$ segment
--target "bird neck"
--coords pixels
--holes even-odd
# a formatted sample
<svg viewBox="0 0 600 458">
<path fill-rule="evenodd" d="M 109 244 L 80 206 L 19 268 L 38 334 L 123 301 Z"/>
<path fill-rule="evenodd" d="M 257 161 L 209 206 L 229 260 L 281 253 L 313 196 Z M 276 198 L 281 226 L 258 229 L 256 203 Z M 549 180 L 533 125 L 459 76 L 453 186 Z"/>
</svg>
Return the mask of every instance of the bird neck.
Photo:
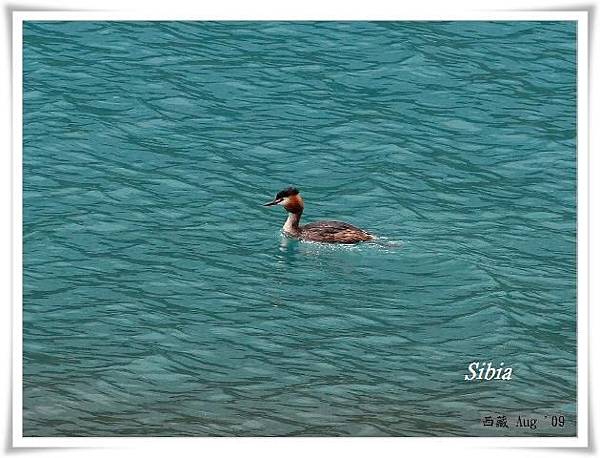
<svg viewBox="0 0 600 458">
<path fill-rule="evenodd" d="M 294 213 L 290 212 L 285 223 L 283 227 L 283 232 L 290 233 L 294 234 L 299 232 L 299 224 L 302 213 L 302 211 Z"/>
</svg>

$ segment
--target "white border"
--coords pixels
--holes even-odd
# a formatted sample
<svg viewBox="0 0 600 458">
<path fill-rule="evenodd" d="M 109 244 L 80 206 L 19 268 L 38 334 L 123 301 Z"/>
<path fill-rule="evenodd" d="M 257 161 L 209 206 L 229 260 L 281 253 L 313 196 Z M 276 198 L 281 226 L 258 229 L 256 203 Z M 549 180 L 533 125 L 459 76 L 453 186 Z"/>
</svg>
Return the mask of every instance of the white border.
<svg viewBox="0 0 600 458">
<path fill-rule="evenodd" d="M 13 414 L 12 419 L 13 445 L 17 444 L 22 435 L 22 298 L 22 274 L 23 270 L 22 249 L 22 112 L 23 105 L 22 100 L 22 20 L 17 20 L 13 15 L 13 43 L 12 54 L 13 58 L 12 93 L 13 120 L 12 125 L 12 146 L 13 150 L 12 171 L 12 198 L 12 219 L 13 223 L 12 232 L 12 263 L 13 267 L 12 284 L 13 316 L 12 338 L 13 350 L 12 366 L 13 380 L 12 386 L 13 398 Z"/>
<path fill-rule="evenodd" d="M 577 23 L 577 334 L 577 392 L 578 434 L 588 442 L 589 422 L 589 414 L 588 410 L 589 402 L 589 315 L 589 205 L 588 199 L 589 191 L 589 109 L 588 105 L 589 89 L 588 47 L 589 37 L 587 12 Z"/>
<path fill-rule="evenodd" d="M 441 14 L 399 12 L 396 16 L 353 9 L 343 12 L 335 8 L 307 14 L 302 8 L 281 11 L 275 8 L 271 13 L 263 9 L 257 14 L 249 1 L 226 13 L 214 8 L 200 15 L 146 12 L 17 11 L 13 12 L 12 82 L 13 134 L 12 142 L 13 152 L 12 258 L 13 268 L 12 287 L 13 309 L 13 392 L 12 441 L 14 447 L 169 447 L 182 442 L 204 445 L 217 442 L 224 453 L 232 444 L 228 438 L 162 438 L 156 437 L 140 438 L 88 437 L 83 438 L 23 437 L 22 423 L 22 178 L 22 23 L 26 20 L 412 20 L 534 20 L 549 21 L 562 20 L 577 21 L 577 182 L 577 327 L 578 331 L 577 374 L 577 397 L 578 435 L 574 437 L 501 437 L 436 438 L 426 437 L 386 438 L 347 438 L 355 451 L 366 454 L 373 453 L 373 440 L 377 440 L 378 446 L 387 443 L 391 449 L 409 444 L 420 447 L 433 444 L 445 447 L 588 447 L 588 347 L 589 333 L 588 314 L 589 262 L 588 253 L 589 243 L 588 224 L 589 218 L 588 185 L 589 161 L 588 138 L 588 13 L 584 11 L 524 11 L 468 12 Z M 282 438 L 236 438 L 234 450 L 257 446 L 268 448 Z M 335 438 L 318 439 L 320 450 L 335 449 L 340 440 Z M 302 446 L 306 438 L 286 438 L 286 449 Z"/>
<path fill-rule="evenodd" d="M 308 12 L 303 8 L 284 10 L 274 9 L 270 11 L 264 9 L 256 10 L 249 1 L 247 5 L 241 4 L 234 10 L 224 12 L 223 9 L 210 9 L 200 14 L 147 11 L 143 12 L 135 11 L 106 12 L 100 11 L 13 11 L 13 21 L 35 20 L 112 20 L 151 21 L 155 20 L 176 21 L 243 20 L 247 21 L 258 20 L 349 20 L 388 21 L 392 20 L 407 21 L 501 20 L 546 21 L 576 21 L 587 24 L 587 11 L 540 11 L 450 12 L 441 14 L 406 12 L 399 12 L 397 16 L 389 12 L 383 13 L 376 11 L 353 9 L 341 12 L 339 8 L 321 9 L 316 12 Z"/>
</svg>

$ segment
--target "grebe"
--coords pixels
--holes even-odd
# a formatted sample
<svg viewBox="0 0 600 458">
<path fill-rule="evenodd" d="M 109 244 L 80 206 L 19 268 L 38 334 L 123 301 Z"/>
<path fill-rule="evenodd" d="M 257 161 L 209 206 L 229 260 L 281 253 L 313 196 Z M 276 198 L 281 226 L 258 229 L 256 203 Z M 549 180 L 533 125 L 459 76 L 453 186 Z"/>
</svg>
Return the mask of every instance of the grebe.
<svg viewBox="0 0 600 458">
<path fill-rule="evenodd" d="M 319 221 L 300 226 L 299 222 L 304 208 L 303 198 L 299 195 L 299 190 L 293 187 L 288 187 L 278 193 L 272 201 L 265 204 L 263 206 L 282 205 L 289 214 L 287 219 L 283 227 L 284 234 L 303 240 L 330 243 L 352 244 L 364 241 L 374 240 L 374 236 L 348 223 L 337 221 Z"/>
</svg>

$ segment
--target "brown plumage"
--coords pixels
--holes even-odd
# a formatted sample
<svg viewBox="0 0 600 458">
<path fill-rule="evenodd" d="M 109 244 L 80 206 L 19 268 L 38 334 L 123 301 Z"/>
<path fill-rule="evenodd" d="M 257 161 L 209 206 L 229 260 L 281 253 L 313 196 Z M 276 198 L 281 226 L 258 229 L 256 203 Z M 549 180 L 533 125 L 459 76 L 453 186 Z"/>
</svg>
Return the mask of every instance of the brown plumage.
<svg viewBox="0 0 600 458">
<path fill-rule="evenodd" d="M 302 240 L 313 241 L 328 243 L 352 244 L 365 241 L 373 240 L 374 236 L 363 230 L 348 223 L 337 221 L 319 221 L 300 226 L 299 222 L 304 208 L 304 202 L 297 189 L 290 187 L 279 192 L 273 200 L 264 206 L 278 205 L 282 205 L 289 214 L 287 219 L 283 227 L 283 232 L 287 235 L 298 238 Z"/>
</svg>

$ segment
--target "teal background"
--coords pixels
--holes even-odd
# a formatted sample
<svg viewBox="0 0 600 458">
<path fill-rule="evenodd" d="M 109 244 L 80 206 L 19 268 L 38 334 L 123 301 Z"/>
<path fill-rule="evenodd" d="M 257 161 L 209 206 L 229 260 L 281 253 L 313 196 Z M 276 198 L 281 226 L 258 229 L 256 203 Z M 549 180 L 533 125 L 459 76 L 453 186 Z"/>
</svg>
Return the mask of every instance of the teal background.
<svg viewBox="0 0 600 458">
<path fill-rule="evenodd" d="M 26 22 L 24 26 L 24 93 L 23 184 L 24 290 L 23 419 L 25 436 L 298 435 L 390 436 L 572 435 L 576 434 L 576 30 L 575 22 Z M 328 246 L 283 239 L 279 231 L 285 217 L 281 208 L 260 207 L 288 184 L 299 187 L 306 202 L 304 220 L 340 219 L 370 230 L 391 245 Z M 463 377 L 472 361 L 503 363 L 515 371 L 510 382 L 464 382 Z M 542 418 L 536 431 L 515 429 L 517 415 Z M 482 417 L 507 415 L 510 428 L 484 427 Z M 565 415 L 565 428 L 551 428 L 543 415 Z"/>
</svg>

